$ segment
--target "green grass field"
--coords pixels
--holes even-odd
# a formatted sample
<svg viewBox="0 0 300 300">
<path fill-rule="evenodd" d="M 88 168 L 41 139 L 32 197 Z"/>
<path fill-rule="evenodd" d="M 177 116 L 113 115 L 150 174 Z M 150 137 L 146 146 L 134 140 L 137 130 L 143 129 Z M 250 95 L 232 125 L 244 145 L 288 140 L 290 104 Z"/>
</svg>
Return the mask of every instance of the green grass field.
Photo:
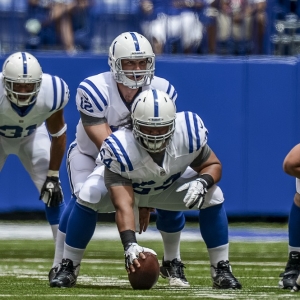
<svg viewBox="0 0 300 300">
<path fill-rule="evenodd" d="M 181 243 L 181 254 L 186 266 L 185 273 L 191 285 L 189 289 L 170 288 L 167 281 L 161 278 L 153 289 L 146 291 L 133 290 L 129 284 L 124 266 L 122 247 L 120 241 L 92 240 L 87 249 L 76 287 L 67 289 L 49 288 L 47 273 L 51 267 L 54 250 L 54 243 L 50 240 L 1 240 L 0 273 L 0 299 L 82 299 L 183 299 L 293 299 L 300 298 L 300 293 L 292 293 L 288 290 L 282 290 L 277 287 L 279 273 L 283 271 L 287 257 L 287 244 L 282 242 L 254 243 L 231 242 L 230 253 L 231 262 L 235 276 L 242 282 L 243 289 L 238 291 L 216 290 L 212 289 L 207 251 L 203 242 L 189 242 L 185 241 Z M 156 250 L 160 260 L 163 253 L 161 241 L 144 241 L 142 245 Z"/>
</svg>

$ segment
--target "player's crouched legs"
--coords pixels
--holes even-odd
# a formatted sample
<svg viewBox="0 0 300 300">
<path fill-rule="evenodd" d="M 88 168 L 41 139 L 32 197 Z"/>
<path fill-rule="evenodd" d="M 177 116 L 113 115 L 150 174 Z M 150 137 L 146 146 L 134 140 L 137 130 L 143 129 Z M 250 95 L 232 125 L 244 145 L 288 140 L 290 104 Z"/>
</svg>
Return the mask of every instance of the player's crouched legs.
<svg viewBox="0 0 300 300">
<path fill-rule="evenodd" d="M 228 229 L 228 222 L 226 213 L 222 202 L 220 204 L 201 209 L 199 216 L 200 231 L 205 242 L 206 243 L 210 259 L 211 267 L 211 273 L 213 284 L 213 288 L 220 289 L 240 289 L 243 287 L 234 275 L 233 275 L 231 266 L 228 258 L 229 254 Z"/>
<path fill-rule="evenodd" d="M 185 223 L 185 218 L 183 212 L 172 211 L 168 211 L 160 209 L 157 209 L 157 218 L 156 225 L 162 236 L 164 245 L 164 256 L 162 260 L 162 264 L 160 268 L 160 275 L 164 278 L 168 280 L 170 286 L 179 287 L 184 287 L 182 288 L 190 287 L 189 283 L 185 276 L 184 271 L 185 266 L 182 262 L 180 258 L 180 252 L 179 248 L 181 231 L 184 227 Z"/>
<path fill-rule="evenodd" d="M 98 206 L 101 200 L 102 196 L 106 194 L 106 188 L 101 188 L 105 184 L 99 181 L 99 176 L 90 176 L 81 189 L 77 201 L 74 206 L 68 220 L 63 258 L 56 275 L 50 283 L 50 287 L 63 287 L 65 288 L 75 286 L 79 272 L 80 265 L 86 248 L 94 233 L 97 221 L 98 211 Z"/>
</svg>

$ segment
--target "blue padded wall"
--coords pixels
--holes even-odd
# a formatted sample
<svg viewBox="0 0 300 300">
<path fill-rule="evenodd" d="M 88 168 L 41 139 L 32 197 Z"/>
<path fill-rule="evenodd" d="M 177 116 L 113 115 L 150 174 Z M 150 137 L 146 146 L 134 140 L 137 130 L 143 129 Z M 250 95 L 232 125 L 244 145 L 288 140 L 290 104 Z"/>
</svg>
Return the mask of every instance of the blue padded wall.
<svg viewBox="0 0 300 300">
<path fill-rule="evenodd" d="M 300 127 L 298 123 L 300 113 L 299 92 L 299 84 L 300 64 L 297 58 L 260 57 L 241 58 L 161 56 L 157 58 L 156 75 L 168 79 L 175 87 L 179 96 L 177 102 L 178 111 L 191 110 L 200 115 L 209 131 L 208 143 L 220 159 L 223 166 L 223 176 L 220 184 L 225 196 L 225 206 L 229 216 L 287 216 L 295 190 L 295 179 L 282 172 L 282 163 L 286 154 L 300 139 Z M 75 104 L 76 87 L 85 77 L 108 70 L 107 57 L 94 55 L 69 57 L 62 55 L 49 56 L 44 54 L 37 54 L 45 73 L 61 76 L 68 83 L 71 93 L 70 102 L 65 110 L 65 117 L 68 124 L 68 144 L 73 141 L 79 116 Z M 38 199 L 38 193 L 17 158 L 10 156 L 0 175 L 0 212 L 18 211 L 43 210 L 43 205 Z M 61 168 L 61 179 L 66 200 L 70 198 L 70 192 L 65 163 L 64 161 Z M 1 65 L 6 57 L 1 57 Z"/>
</svg>

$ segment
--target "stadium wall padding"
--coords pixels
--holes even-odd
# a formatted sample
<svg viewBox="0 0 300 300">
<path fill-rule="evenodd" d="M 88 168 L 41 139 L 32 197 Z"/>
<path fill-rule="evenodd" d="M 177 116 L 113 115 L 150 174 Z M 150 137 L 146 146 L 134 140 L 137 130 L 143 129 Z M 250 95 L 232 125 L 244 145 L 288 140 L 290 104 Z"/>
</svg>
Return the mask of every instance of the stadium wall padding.
<svg viewBox="0 0 300 300">
<path fill-rule="evenodd" d="M 156 75 L 168 79 L 175 87 L 178 93 L 177 106 L 178 111 L 191 110 L 200 115 L 209 131 L 208 143 L 223 164 L 223 176 L 219 184 L 225 194 L 225 206 L 229 216 L 287 216 L 295 194 L 295 179 L 285 174 L 282 169 L 283 159 L 291 148 L 300 141 L 300 105 L 299 92 L 300 60 L 295 57 L 248 57 L 238 58 L 161 56 L 156 59 Z M 36 55 L 40 62 L 44 72 L 62 77 L 69 86 L 71 94 L 70 102 L 65 109 L 65 116 L 68 126 L 68 145 L 74 140 L 76 127 L 79 116 L 75 103 L 76 89 L 80 82 L 87 77 L 108 70 L 107 56 L 87 55 L 66 56 L 61 54 L 52 55 L 40 53 Z M 0 213 L 23 211 L 43 211 L 43 203 L 38 200 L 39 194 L 16 156 L 9 156 L 0 175 Z M 60 172 L 63 189 L 66 201 L 70 198 L 70 189 L 64 160 Z M 0 57 L 1 66 L 6 57 Z"/>
</svg>

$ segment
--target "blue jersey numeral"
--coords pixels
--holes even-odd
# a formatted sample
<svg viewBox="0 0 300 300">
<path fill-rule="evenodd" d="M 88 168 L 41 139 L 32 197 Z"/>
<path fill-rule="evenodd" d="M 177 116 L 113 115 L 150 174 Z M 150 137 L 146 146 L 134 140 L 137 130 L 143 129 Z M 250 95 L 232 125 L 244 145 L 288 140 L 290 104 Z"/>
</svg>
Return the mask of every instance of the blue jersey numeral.
<svg viewBox="0 0 300 300">
<path fill-rule="evenodd" d="M 35 125 L 31 125 L 26 128 L 25 129 L 19 126 L 10 126 L 8 125 L 0 126 L 0 135 L 9 138 L 16 138 L 25 137 L 30 135 L 36 130 L 37 124 L 33 124 Z"/>
<path fill-rule="evenodd" d="M 155 181 L 151 180 L 151 181 L 139 183 L 135 183 L 133 184 L 133 188 L 135 193 L 144 195 L 149 194 L 152 188 L 155 190 L 164 190 L 168 188 L 181 176 L 181 172 L 174 174 L 167 179 L 163 184 L 162 186 L 156 187 L 152 187 L 150 186 L 155 184 Z M 147 188 L 142 186 L 145 186 L 146 184 Z"/>
<path fill-rule="evenodd" d="M 111 158 L 105 159 L 104 158 L 105 153 L 105 149 L 101 149 L 100 151 L 100 155 L 102 163 L 108 168 L 110 168 L 111 162 L 112 164 L 112 160 Z"/>
<path fill-rule="evenodd" d="M 82 97 L 81 96 L 81 101 L 80 106 L 82 109 L 87 111 L 91 113 L 93 112 L 92 104 L 88 101 L 88 98 Z"/>
</svg>

